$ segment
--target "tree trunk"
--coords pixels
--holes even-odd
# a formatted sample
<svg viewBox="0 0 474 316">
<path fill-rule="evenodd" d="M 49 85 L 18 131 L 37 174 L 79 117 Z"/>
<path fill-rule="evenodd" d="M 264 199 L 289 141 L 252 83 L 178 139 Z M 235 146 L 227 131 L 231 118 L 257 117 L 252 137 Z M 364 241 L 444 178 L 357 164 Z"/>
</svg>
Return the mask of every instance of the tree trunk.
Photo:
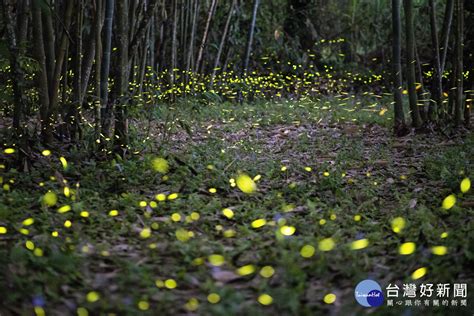
<svg viewBox="0 0 474 316">
<path fill-rule="evenodd" d="M 49 106 L 50 104 L 48 86 L 48 79 L 46 65 L 46 57 L 44 47 L 43 29 L 42 20 L 42 14 L 40 5 L 36 1 L 32 1 L 33 6 L 32 13 L 33 33 L 34 51 L 34 55 L 39 65 L 39 69 L 36 75 L 37 87 L 39 96 L 40 104 L 41 134 L 44 142 L 48 144 L 52 142 L 52 130 L 53 128 L 49 113 Z"/>
<path fill-rule="evenodd" d="M 413 128 L 421 128 L 422 122 L 417 102 L 416 85 L 416 78 L 415 65 L 416 61 L 415 54 L 415 39 L 414 34 L 413 11 L 413 0 L 404 0 L 404 5 L 406 24 L 407 57 L 407 79 L 409 99 L 411 114 Z"/>
<path fill-rule="evenodd" d="M 392 12 L 393 34 L 393 83 L 394 105 L 394 116 L 395 114 L 394 129 L 396 135 L 403 135 L 406 128 L 405 116 L 403 108 L 402 91 L 402 78 L 401 55 L 401 27 L 400 10 L 401 4 L 400 0 L 392 0 Z"/>
<path fill-rule="evenodd" d="M 103 38 L 104 42 L 103 49 L 102 64 L 100 76 L 101 80 L 100 87 L 101 111 L 101 120 L 102 134 L 106 137 L 108 136 L 110 127 L 110 114 L 111 110 L 109 104 L 109 91 L 108 82 L 110 70 L 111 49 L 112 31 L 115 0 L 107 0 L 105 10 L 104 31 Z"/>
<path fill-rule="evenodd" d="M 455 87 L 456 85 L 455 94 L 455 102 L 454 106 L 455 114 L 455 125 L 460 126 L 463 120 L 464 108 L 463 79 L 463 41 L 464 19 L 464 13 L 463 6 L 464 0 L 456 0 L 456 14 L 455 43 L 455 47 L 456 53 L 454 54 L 455 58 L 452 63 L 456 63 Z"/>
<path fill-rule="evenodd" d="M 1 3 L 2 7 L 0 16 L 3 16 L 6 31 L 8 46 L 13 89 L 14 104 L 13 119 L 13 127 L 17 136 L 24 134 L 21 127 L 21 120 L 26 103 L 26 99 L 24 93 L 25 88 L 24 80 L 25 76 L 19 61 L 19 49 L 15 31 L 14 18 L 12 11 L 14 4 L 9 0 L 2 0 Z"/>
<path fill-rule="evenodd" d="M 246 74 L 248 70 L 251 52 L 252 52 L 252 46 L 254 35 L 258 8 L 260 0 L 254 0 L 251 23 L 250 26 L 246 48 L 246 51 L 243 64 L 243 74 Z"/>
<path fill-rule="evenodd" d="M 438 29 L 436 21 L 436 4 L 435 0 L 429 0 L 430 12 L 430 18 L 431 34 L 433 50 L 434 80 L 431 90 L 431 95 L 432 95 L 430 103 L 428 116 L 431 121 L 436 121 L 438 114 L 438 109 L 442 109 L 442 79 L 441 64 L 439 43 L 438 36 Z"/>
<path fill-rule="evenodd" d="M 186 84 L 188 83 L 189 79 L 189 72 L 193 70 L 194 70 L 194 58 L 193 60 L 194 53 L 195 35 L 196 33 L 199 9 L 199 6 L 200 0 L 194 0 L 195 4 L 193 12 L 193 16 L 191 28 L 191 32 L 190 36 L 188 54 L 187 52 L 186 71 L 185 80 Z"/>
<path fill-rule="evenodd" d="M 230 27 L 230 24 L 232 17 L 236 0 L 232 0 L 227 17 L 226 24 L 225 24 L 221 39 L 215 59 L 214 67 L 213 67 L 210 81 L 210 85 L 211 89 L 212 89 L 217 70 L 219 66 L 221 54 L 222 54 L 223 48 L 227 39 L 227 34 Z"/>
<path fill-rule="evenodd" d="M 442 45 L 440 49 L 440 55 L 441 73 L 443 73 L 445 68 L 446 61 L 450 34 L 451 26 L 453 18 L 454 6 L 455 0 L 447 0 L 444 17 L 443 26 L 441 32 L 441 43 Z"/>
<path fill-rule="evenodd" d="M 129 72 L 129 58 L 128 54 L 129 42 L 129 28 L 129 15 L 128 17 L 129 10 L 128 1 L 118 1 L 117 6 L 117 26 L 116 33 L 117 37 L 118 55 L 117 67 L 114 72 L 115 76 L 114 85 L 115 94 L 114 107 L 115 125 L 114 140 L 115 150 L 125 149 L 128 143 L 128 131 L 127 110 L 127 106 L 129 99 L 128 94 Z"/>
<path fill-rule="evenodd" d="M 202 60 L 209 33 L 211 23 L 217 4 L 217 0 L 211 0 L 211 3 L 209 7 L 207 18 L 203 35 L 199 49 L 196 62 L 196 72 L 199 73 L 203 67 L 202 64 Z"/>
</svg>

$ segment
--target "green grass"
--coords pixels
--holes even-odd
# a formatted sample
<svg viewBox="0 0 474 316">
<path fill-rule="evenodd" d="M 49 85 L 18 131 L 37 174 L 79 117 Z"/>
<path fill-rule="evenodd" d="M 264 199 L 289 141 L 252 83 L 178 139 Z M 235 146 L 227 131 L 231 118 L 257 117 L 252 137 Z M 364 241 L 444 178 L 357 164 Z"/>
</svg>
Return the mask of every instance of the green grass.
<svg viewBox="0 0 474 316">
<path fill-rule="evenodd" d="M 45 158 L 39 147 L 30 174 L 17 172 L 12 166 L 13 154 L 0 156 L 2 184 L 10 184 L 10 190 L 0 192 L 0 225 L 8 230 L 0 238 L 0 314 L 32 314 L 34 304 L 42 305 L 47 314 L 74 314 L 81 306 L 91 314 L 184 314 L 193 312 L 204 315 L 323 314 L 341 315 L 374 313 L 382 315 L 415 314 L 448 314 L 449 310 L 396 307 L 366 310 L 354 301 L 354 286 L 363 279 L 374 278 L 385 288 L 390 283 L 473 283 L 474 238 L 473 209 L 462 205 L 466 201 L 472 201 L 472 191 L 464 195 L 459 192 L 459 182 L 466 177 L 472 178 L 473 135 L 457 136 L 451 142 L 438 135 L 418 135 L 401 139 L 391 138 L 389 101 L 366 98 L 352 100 L 343 96 L 314 101 L 270 103 L 258 101 L 255 105 L 211 104 L 196 108 L 189 102 L 157 110 L 148 132 L 149 140 L 142 142 L 138 138 L 145 136 L 147 123 L 142 118 L 133 128 L 138 140 L 133 144 L 138 152 L 124 159 L 92 160 L 78 148 L 67 153 L 58 151 Z M 228 181 L 240 172 L 261 176 L 256 194 L 245 194 Z M 171 167 L 165 178 L 150 167 L 153 157 L 165 157 Z M 417 246 L 415 253 L 405 256 L 398 254 L 399 244 L 412 240 Z M 49 189 L 58 195 L 58 203 L 53 207 L 44 206 L 41 199 Z M 440 208 L 442 200 L 452 192 L 458 196 L 456 205 L 447 211 Z M 403 216 L 407 225 L 399 235 L 391 230 L 391 220 Z M 323 238 L 333 238 L 335 249 L 325 252 L 317 248 Z M 154 199 L 157 193 L 178 193 L 178 199 L 161 202 Z M 361 238 L 369 239 L 368 248 L 351 250 L 350 243 Z M 425 266 L 429 271 L 421 280 L 411 281 L 411 272 Z M 446 256 L 434 256 L 429 249 L 435 245 L 445 245 L 448 249 Z M 226 261 L 220 268 L 209 264 L 209 255 L 222 255 Z M 306 259 L 299 254 L 305 244 L 316 247 L 315 255 Z M 235 270 L 246 265 L 253 265 L 256 272 L 241 277 Z M 285 237 L 278 232 L 282 225 L 296 227 L 295 235 Z M 274 299 L 270 306 L 262 306 L 256 299 L 265 292 Z M 276 273 L 268 279 L 258 274 L 263 266 L 272 266 Z M 42 257 L 24 246 L 28 240 L 43 251 Z M 335 304 L 324 304 L 323 297 L 332 292 L 337 296 Z M 250 226 L 255 219 L 266 219 L 267 225 L 257 229 Z M 209 293 L 218 293 L 220 300 L 216 305 L 206 301 Z M 176 280 L 177 287 L 169 290 L 161 284 L 168 279 Z M 95 302 L 87 302 L 87 293 L 98 292 L 101 298 Z M 222 215 L 222 208 L 231 208 L 235 215 L 231 220 Z M 151 237 L 144 239 L 139 236 L 144 227 L 151 227 Z M 70 205 L 72 210 L 63 214 L 56 212 L 60 205 Z M 62 155 L 68 160 L 69 168 L 63 169 L 58 159 Z M 66 185 L 74 191 L 68 198 L 62 194 Z M 24 227 L 23 219 L 34 218 L 32 226 Z M 118 210 L 119 216 L 109 217 L 109 210 Z M 172 221 L 172 214 L 180 214 L 180 221 Z M 64 228 L 65 220 L 72 221 L 72 227 Z M 83 210 L 89 211 L 89 217 L 80 217 Z M 23 227 L 30 231 L 27 235 L 20 232 Z M 169 130 L 166 137 L 159 136 L 164 130 Z M 354 221 L 355 215 L 361 215 L 361 221 Z M 194 237 L 182 237 L 191 231 Z M 447 238 L 440 237 L 443 232 L 449 233 Z M 383 107 L 389 110 L 380 116 Z"/>
</svg>

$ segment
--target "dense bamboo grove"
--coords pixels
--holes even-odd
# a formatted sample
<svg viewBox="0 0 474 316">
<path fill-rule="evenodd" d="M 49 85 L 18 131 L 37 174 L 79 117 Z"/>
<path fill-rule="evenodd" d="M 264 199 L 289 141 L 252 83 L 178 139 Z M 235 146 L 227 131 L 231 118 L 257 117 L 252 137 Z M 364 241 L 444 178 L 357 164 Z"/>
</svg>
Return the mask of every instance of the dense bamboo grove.
<svg viewBox="0 0 474 316">
<path fill-rule="evenodd" d="M 0 0 L 0 315 L 398 315 L 472 315 L 474 275 L 474 200 L 471 189 L 474 149 L 471 115 L 474 93 L 474 0 Z"/>
<path fill-rule="evenodd" d="M 473 80 L 469 70 L 472 64 L 471 42 L 463 43 L 472 31 L 471 5 L 464 8 L 461 0 L 435 1 L 403 1 L 403 13 L 400 1 L 392 1 L 391 6 L 383 1 L 273 1 L 269 2 L 180 0 L 170 1 L 76 1 L 30 0 L 12 1 L 4 0 L 2 7 L 2 29 L 4 65 L 2 85 L 12 99 L 4 97 L 2 108 L 6 116 L 12 118 L 11 125 L 17 135 L 34 132 L 27 123 L 37 115 L 43 142 L 50 143 L 60 135 L 67 139 L 81 139 L 85 122 L 93 122 L 98 139 L 113 138 L 117 149 L 127 144 L 129 107 L 164 104 L 186 96 L 210 96 L 240 101 L 251 98 L 292 97 L 332 93 L 331 88 L 338 85 L 337 81 L 321 73 L 337 67 L 338 78 L 347 77 L 354 63 L 365 63 L 377 75 L 385 74 L 386 78 L 375 85 L 394 86 L 397 134 L 403 132 L 407 124 L 400 97 L 401 90 L 407 90 L 409 97 L 411 125 L 418 128 L 430 123 L 453 122 L 457 125 L 468 124 Z M 393 29 L 388 18 L 390 10 L 393 16 Z M 332 27 L 337 16 L 340 21 L 336 27 Z M 372 21 L 363 20 L 373 15 Z M 351 88 L 347 85 L 336 90 Z"/>
</svg>

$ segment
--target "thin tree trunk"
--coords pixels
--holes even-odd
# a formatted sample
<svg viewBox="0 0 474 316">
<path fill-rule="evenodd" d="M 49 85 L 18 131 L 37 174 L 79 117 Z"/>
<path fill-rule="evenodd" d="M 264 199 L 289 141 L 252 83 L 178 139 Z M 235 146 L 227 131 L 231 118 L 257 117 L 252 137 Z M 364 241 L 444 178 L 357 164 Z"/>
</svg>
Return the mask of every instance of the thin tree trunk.
<svg viewBox="0 0 474 316">
<path fill-rule="evenodd" d="M 103 8 L 101 0 L 96 0 L 95 3 L 95 29 L 96 27 L 95 36 L 96 47 L 95 52 L 95 89 L 96 99 L 94 100 L 95 120 L 95 133 L 97 138 L 100 134 L 101 128 L 101 94 L 100 96 L 101 78 L 102 54 L 103 54 L 102 45 L 102 36 L 101 36 L 103 25 L 103 13 L 102 15 Z"/>
<path fill-rule="evenodd" d="M 217 0 L 211 0 L 211 1 L 208 12 L 207 18 L 203 35 L 200 46 L 199 47 L 198 53 L 196 61 L 196 71 L 198 74 L 201 70 L 202 66 L 202 60 L 208 37 L 211 23 L 217 4 Z"/>
<path fill-rule="evenodd" d="M 104 42 L 100 76 L 101 83 L 100 84 L 101 113 L 101 121 L 102 133 L 106 138 L 109 133 L 110 123 L 109 91 L 108 82 L 110 70 L 111 49 L 112 31 L 115 1 L 113 0 L 107 0 L 105 10 L 104 33 L 103 38 Z"/>
<path fill-rule="evenodd" d="M 61 72 L 66 54 L 67 48 L 69 44 L 67 32 L 70 26 L 72 17 L 72 13 L 74 5 L 74 1 L 68 1 L 67 4 L 64 21 L 64 29 L 60 41 L 56 55 L 56 60 L 54 64 L 54 72 L 52 77 L 52 81 L 49 81 L 49 86 L 50 104 L 49 109 L 52 122 L 55 122 L 58 110 L 58 105 L 59 92 L 60 84 Z"/>
<path fill-rule="evenodd" d="M 36 75 L 36 78 L 40 104 L 41 132 L 43 140 L 47 145 L 52 142 L 52 122 L 49 113 L 49 108 L 50 104 L 48 86 L 48 79 L 46 65 L 46 57 L 44 47 L 43 29 L 42 20 L 42 14 L 40 5 L 36 1 L 32 1 L 33 7 L 32 11 L 33 25 L 34 54 L 39 66 L 39 69 Z"/>
<path fill-rule="evenodd" d="M 173 3 L 173 24 L 171 30 L 171 63 L 169 72 L 170 76 L 170 83 L 172 92 L 171 97 L 171 101 L 174 101 L 175 97 L 175 92 L 173 88 L 175 84 L 175 76 L 177 55 L 177 49 L 178 43 L 177 45 L 178 22 L 178 0 L 174 0 Z"/>
<path fill-rule="evenodd" d="M 443 26 L 441 32 L 441 42 L 442 46 L 440 48 L 440 57 L 441 73 L 443 73 L 445 68 L 448 49 L 450 33 L 453 18 L 454 6 L 455 0 L 447 0 L 444 17 Z"/>
<path fill-rule="evenodd" d="M 19 61 L 19 50 L 15 28 L 14 17 L 12 11 L 14 7 L 14 1 L 8 0 L 2 0 L 1 2 L 2 8 L 0 8 L 3 14 L 0 14 L 3 17 L 6 30 L 7 39 L 10 58 L 10 62 L 12 81 L 14 102 L 13 121 L 13 127 L 17 136 L 21 136 L 23 133 L 21 126 L 22 115 L 26 105 L 26 98 L 24 94 L 25 88 L 24 78 L 25 78 L 24 72 Z"/>
<path fill-rule="evenodd" d="M 252 44 L 254 36 L 258 8 L 260 0 L 254 0 L 252 18 L 248 35 L 248 37 L 245 56 L 243 66 L 243 73 L 246 74 L 248 70 L 251 52 L 252 50 Z"/>
<path fill-rule="evenodd" d="M 68 127 L 70 131 L 70 137 L 77 140 L 78 133 L 80 128 L 79 119 L 80 121 L 79 112 L 82 105 L 83 96 L 82 93 L 82 69 L 81 65 L 82 61 L 82 36 L 83 14 L 83 0 L 77 0 L 78 9 L 78 13 L 77 13 L 74 31 L 75 45 L 75 53 L 73 57 L 74 64 L 73 65 L 74 70 L 73 87 L 73 101 L 70 105 L 70 108 L 67 114 L 66 121 L 68 123 Z"/>
<path fill-rule="evenodd" d="M 53 79 L 55 68 L 55 62 L 56 58 L 55 53 L 55 34 L 53 26 L 52 17 L 53 12 L 52 7 L 51 0 L 44 0 L 50 8 L 47 12 L 42 12 L 43 28 L 43 35 L 45 42 L 44 42 L 46 61 L 46 65 L 48 81 L 50 83 L 54 80 Z M 50 84 L 49 90 L 50 100 L 54 98 L 52 96 L 53 92 L 53 88 Z"/>
<path fill-rule="evenodd" d="M 170 79 L 171 87 L 174 87 L 175 81 L 175 72 L 177 60 L 177 30 L 178 10 L 178 6 L 177 4 L 178 0 L 174 0 L 173 3 L 173 12 L 172 29 L 171 50 L 171 56 L 170 75 Z M 173 89 L 172 97 L 172 101 L 174 101 L 174 97 L 175 93 Z"/>
<path fill-rule="evenodd" d="M 457 64 L 456 71 L 456 79 L 455 83 L 456 87 L 455 93 L 455 125 L 460 126 L 463 120 L 464 109 L 463 78 L 463 41 L 464 19 L 464 15 L 463 6 L 464 0 L 456 0 L 456 29 L 455 33 L 456 37 L 455 45 L 456 55 L 455 53 L 456 59 L 452 61 Z"/>
<path fill-rule="evenodd" d="M 417 98 L 418 106 L 422 120 L 423 122 L 428 121 L 428 119 L 427 94 L 428 94 L 424 88 L 423 74 L 421 64 L 420 58 L 419 57 L 417 45 L 415 39 L 415 47 L 416 69 L 416 78 L 417 82 L 416 84 Z"/>
<path fill-rule="evenodd" d="M 115 150 L 125 149 L 128 143 L 128 129 L 127 112 L 128 96 L 129 70 L 129 58 L 128 54 L 129 48 L 129 35 L 128 37 L 129 18 L 128 1 L 118 1 L 117 6 L 117 33 L 118 59 L 117 68 L 115 70 L 115 97 L 117 98 L 114 103 L 115 125 L 114 140 Z"/>
<path fill-rule="evenodd" d="M 228 30 L 229 30 L 232 17 L 236 0 L 232 0 L 227 17 L 226 24 L 225 24 L 221 39 L 215 59 L 214 67 L 213 67 L 210 81 L 210 85 L 211 89 L 212 89 L 217 70 L 219 66 L 221 54 L 222 54 L 223 48 L 227 39 Z"/>
<path fill-rule="evenodd" d="M 186 85 L 189 81 L 189 72 L 193 70 L 194 70 L 194 58 L 193 60 L 194 52 L 195 37 L 197 26 L 197 21 L 198 17 L 200 0 L 194 0 L 195 4 L 193 13 L 193 17 L 192 21 L 190 38 L 189 43 L 189 47 L 187 56 L 186 67 L 186 72 L 185 79 Z"/>
<path fill-rule="evenodd" d="M 394 101 L 394 113 L 395 117 L 394 126 L 395 134 L 402 135 L 406 129 L 405 116 L 403 108 L 402 93 L 402 78 L 401 55 L 401 25 L 400 12 L 401 4 L 400 0 L 392 0 L 392 12 L 393 34 L 393 85 Z"/>
<path fill-rule="evenodd" d="M 432 84 L 431 93 L 432 95 L 430 103 L 428 116 L 431 121 L 436 121 L 438 114 L 438 109 L 442 109 L 442 76 L 441 67 L 440 52 L 438 36 L 438 29 L 436 19 L 436 0 L 429 0 L 430 12 L 430 18 L 431 34 L 433 51 L 434 79 L 434 83 Z"/>
<path fill-rule="evenodd" d="M 413 127 L 418 128 L 422 126 L 422 122 L 417 102 L 416 85 L 416 78 L 415 65 L 416 61 L 415 54 L 415 39 L 414 34 L 413 11 L 413 0 L 404 0 L 404 5 L 406 24 L 407 55 L 407 79 L 409 99 L 411 113 L 412 123 Z"/>
</svg>

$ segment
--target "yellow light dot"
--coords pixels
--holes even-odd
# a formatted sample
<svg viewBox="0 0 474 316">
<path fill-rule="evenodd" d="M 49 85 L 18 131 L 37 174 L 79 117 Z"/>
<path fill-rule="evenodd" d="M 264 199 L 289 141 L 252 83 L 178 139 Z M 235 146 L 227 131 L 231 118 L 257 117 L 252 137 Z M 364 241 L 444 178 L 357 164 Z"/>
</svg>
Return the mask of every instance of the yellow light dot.
<svg viewBox="0 0 474 316">
<path fill-rule="evenodd" d="M 182 218 L 180 214 L 178 213 L 173 213 L 171 216 L 171 220 L 175 222 L 179 222 L 181 219 Z"/>
<path fill-rule="evenodd" d="M 40 306 L 35 306 L 34 309 L 35 315 L 38 316 L 44 316 L 46 315 L 44 309 Z"/>
<path fill-rule="evenodd" d="M 15 149 L 13 148 L 6 148 L 4 151 L 5 154 L 11 154 L 15 153 Z"/>
<path fill-rule="evenodd" d="M 309 258 L 313 256 L 315 253 L 315 248 L 311 245 L 306 245 L 302 247 L 300 251 L 300 255 L 305 258 Z"/>
<path fill-rule="evenodd" d="M 310 167 L 305 167 L 305 169 L 304 167 L 305 171 L 310 172 L 312 171 L 312 168 Z"/>
<path fill-rule="evenodd" d="M 64 227 L 69 228 L 72 226 L 72 222 L 70 220 L 66 220 L 64 223 Z"/>
<path fill-rule="evenodd" d="M 221 299 L 219 295 L 216 293 L 210 293 L 207 297 L 208 302 L 212 304 L 217 304 L 220 300 Z"/>
<path fill-rule="evenodd" d="M 144 311 L 148 310 L 150 306 L 148 302 L 149 301 L 147 301 L 141 300 L 143 301 L 139 301 L 137 305 L 140 310 Z"/>
<path fill-rule="evenodd" d="M 60 157 L 59 159 L 62 165 L 64 170 L 66 170 L 68 166 L 68 162 L 67 161 L 64 157 Z"/>
<path fill-rule="evenodd" d="M 34 223 L 34 219 L 32 218 L 28 218 L 24 220 L 23 219 L 22 225 L 25 226 L 29 226 L 33 224 Z"/>
<path fill-rule="evenodd" d="M 443 239 L 448 237 L 450 235 L 446 232 L 443 232 L 440 236 L 440 238 L 444 238 Z"/>
<path fill-rule="evenodd" d="M 295 227 L 291 226 L 285 226 L 287 225 L 283 226 L 280 229 L 281 234 L 285 236 L 290 236 L 294 234 L 296 230 Z"/>
<path fill-rule="evenodd" d="M 225 259 L 222 255 L 214 254 L 212 256 L 211 254 L 208 258 L 209 263 L 214 266 L 221 266 L 225 263 Z"/>
<path fill-rule="evenodd" d="M 326 171 L 327 172 L 325 172 L 322 174 L 326 177 L 329 177 L 330 173 Z"/>
<path fill-rule="evenodd" d="M 258 228 L 262 227 L 266 225 L 266 220 L 264 219 L 256 219 L 258 220 L 254 220 L 251 224 L 252 227 L 254 228 Z"/>
<path fill-rule="evenodd" d="M 369 243 L 368 239 L 358 239 L 360 240 L 353 241 L 351 244 L 351 249 L 354 250 L 358 250 L 366 248 L 369 244 Z"/>
<path fill-rule="evenodd" d="M 165 201 L 166 199 L 166 195 L 162 193 L 158 194 L 155 196 L 155 198 L 156 200 L 161 201 Z"/>
<path fill-rule="evenodd" d="M 451 194 L 444 199 L 442 203 L 442 208 L 446 210 L 448 210 L 454 206 L 456 202 L 456 198 L 454 194 Z"/>
<path fill-rule="evenodd" d="M 0 226 L 0 234 L 6 234 L 8 230 L 7 229 L 6 227 L 2 226 Z"/>
<path fill-rule="evenodd" d="M 19 232 L 24 235 L 28 235 L 29 234 L 29 230 L 25 228 L 21 228 L 20 230 L 19 228 Z"/>
<path fill-rule="evenodd" d="M 465 193 L 469 191 L 471 187 L 471 182 L 469 178 L 465 178 L 461 181 L 460 185 L 460 189 L 462 193 Z"/>
<path fill-rule="evenodd" d="M 169 200 L 174 200 L 178 198 L 178 193 L 174 193 L 170 194 L 167 198 Z"/>
<path fill-rule="evenodd" d="M 51 233 L 52 237 L 58 237 L 59 235 L 60 234 L 56 231 L 54 231 Z"/>
<path fill-rule="evenodd" d="M 153 209 L 158 207 L 158 205 L 155 201 L 151 201 L 149 204 L 152 209 L 153 207 Z"/>
<path fill-rule="evenodd" d="M 391 223 L 392 229 L 395 233 L 399 233 L 404 229 L 405 225 L 406 222 L 405 222 L 404 218 L 400 217 L 397 217 L 393 219 Z"/>
<path fill-rule="evenodd" d="M 173 289 L 177 287 L 177 282 L 173 279 L 167 279 L 164 283 L 165 287 L 169 289 Z"/>
<path fill-rule="evenodd" d="M 152 161 L 152 168 L 156 171 L 160 173 L 165 174 L 169 171 L 169 166 L 168 161 L 163 158 L 161 158 L 157 157 L 159 158 L 154 158 Z"/>
<path fill-rule="evenodd" d="M 154 281 L 156 282 L 155 283 L 156 287 L 161 288 L 163 288 L 165 285 L 163 281 L 159 279 L 158 279 Z"/>
<path fill-rule="evenodd" d="M 327 304 L 332 304 L 334 303 L 336 299 L 336 295 L 332 293 L 330 293 L 325 295 L 323 301 Z"/>
<path fill-rule="evenodd" d="M 217 189 L 215 188 L 211 188 L 210 187 L 209 192 L 213 194 L 217 192 Z"/>
<path fill-rule="evenodd" d="M 445 246 L 435 246 L 431 248 L 431 251 L 433 254 L 441 256 L 446 254 L 448 251 L 447 247 Z"/>
<path fill-rule="evenodd" d="M 87 309 L 83 307 L 79 307 L 78 309 L 77 307 L 76 313 L 77 311 L 77 316 L 88 316 L 89 314 Z"/>
<path fill-rule="evenodd" d="M 139 204 L 140 207 L 145 207 L 149 204 L 145 201 L 140 201 Z"/>
<path fill-rule="evenodd" d="M 48 191 L 43 197 L 43 203 L 48 206 L 50 207 L 54 206 L 57 202 L 57 196 L 54 192 Z"/>
<path fill-rule="evenodd" d="M 321 219 L 319 222 L 319 223 L 321 226 L 326 224 L 326 220 L 325 219 Z"/>
<path fill-rule="evenodd" d="M 196 212 L 192 212 L 190 216 L 193 221 L 196 221 L 200 219 L 200 214 Z"/>
<path fill-rule="evenodd" d="M 274 268 L 271 266 L 264 266 L 260 271 L 260 275 L 265 278 L 269 278 L 273 276 L 275 272 Z"/>
<path fill-rule="evenodd" d="M 273 300 L 273 299 L 270 295 L 266 294 L 261 294 L 258 298 L 258 302 L 261 304 L 266 306 L 272 304 Z"/>
<path fill-rule="evenodd" d="M 229 208 L 225 208 L 222 210 L 222 214 L 229 219 L 230 219 L 234 216 L 234 212 Z"/>
<path fill-rule="evenodd" d="M 237 269 L 237 273 L 242 276 L 250 275 L 251 274 L 255 272 L 255 266 L 250 264 L 251 265 L 247 265 L 240 267 L 241 268 Z"/>
<path fill-rule="evenodd" d="M 322 240 L 321 240 L 318 245 L 319 250 L 324 251 L 329 251 L 333 249 L 335 245 L 335 243 L 333 239 L 331 238 L 326 238 Z"/>
<path fill-rule="evenodd" d="M 250 194 L 256 191 L 257 189 L 256 183 L 253 180 L 253 179 L 246 174 L 240 174 L 237 178 L 236 182 L 237 186 L 241 191 L 245 193 Z"/>
<path fill-rule="evenodd" d="M 284 172 L 288 169 L 287 168 L 286 166 L 282 166 L 280 170 L 283 172 Z"/>
<path fill-rule="evenodd" d="M 404 255 L 408 255 L 413 253 L 416 249 L 416 244 L 413 242 L 408 242 L 401 244 L 399 248 L 399 254 Z"/>
<path fill-rule="evenodd" d="M 85 218 L 89 217 L 89 212 L 87 211 L 81 211 L 80 214 L 80 216 Z"/>
<path fill-rule="evenodd" d="M 70 205 L 63 205 L 65 206 L 61 206 L 58 210 L 58 213 L 62 213 L 61 214 L 71 211 L 71 209 L 72 209 Z"/>
<path fill-rule="evenodd" d="M 65 188 L 64 186 L 63 192 L 64 196 L 69 197 L 70 195 L 70 188 L 66 186 Z"/>
<path fill-rule="evenodd" d="M 361 215 L 355 215 L 354 217 L 354 221 L 358 222 L 359 221 L 361 220 Z"/>
<path fill-rule="evenodd" d="M 25 242 L 25 247 L 29 250 L 34 250 L 35 246 L 33 242 L 29 240 Z"/>
<path fill-rule="evenodd" d="M 335 219 L 336 221 L 337 217 L 335 214 L 331 214 L 330 217 L 330 219 L 334 221 Z"/>
<path fill-rule="evenodd" d="M 51 155 L 51 151 L 49 150 L 43 150 L 42 153 L 43 156 L 50 156 Z"/>
<path fill-rule="evenodd" d="M 99 293 L 95 291 L 93 291 L 89 292 L 86 296 L 86 300 L 91 303 L 93 303 L 99 300 L 100 299 L 100 295 Z"/>
<path fill-rule="evenodd" d="M 229 230 L 225 230 L 223 234 L 225 236 L 223 237 L 230 238 L 231 238 L 235 236 L 236 234 L 235 230 L 231 229 L 227 229 Z"/>
<path fill-rule="evenodd" d="M 43 255 L 43 250 L 40 248 L 35 248 L 33 252 L 35 256 L 40 257 L 44 256 Z"/>
<path fill-rule="evenodd" d="M 146 227 L 147 228 L 143 228 L 140 232 L 140 237 L 143 239 L 149 238 L 151 235 L 151 229 Z"/>
<path fill-rule="evenodd" d="M 188 311 L 192 312 L 197 310 L 199 306 L 199 302 L 196 298 L 192 298 L 188 300 L 188 301 L 185 305 L 185 307 Z"/>
<path fill-rule="evenodd" d="M 252 179 L 255 181 L 259 181 L 261 179 L 261 175 L 257 175 Z"/>
<path fill-rule="evenodd" d="M 427 269 L 425 266 L 414 271 L 411 276 L 413 280 L 416 280 L 421 278 L 427 273 Z"/>
</svg>

